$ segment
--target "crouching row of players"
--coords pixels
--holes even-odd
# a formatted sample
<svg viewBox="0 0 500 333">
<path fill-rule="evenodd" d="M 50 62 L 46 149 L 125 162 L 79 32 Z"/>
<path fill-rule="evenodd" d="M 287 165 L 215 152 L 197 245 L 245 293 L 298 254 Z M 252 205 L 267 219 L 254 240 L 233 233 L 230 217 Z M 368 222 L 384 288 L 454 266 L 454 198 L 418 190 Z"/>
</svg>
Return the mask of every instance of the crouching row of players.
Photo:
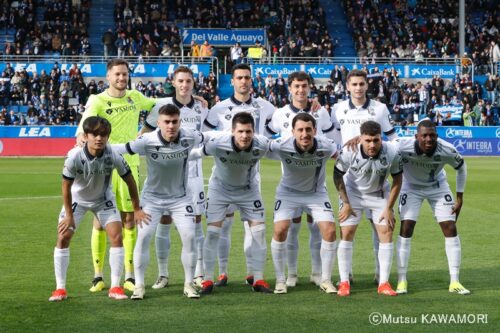
<svg viewBox="0 0 500 333">
<path fill-rule="evenodd" d="M 128 185 L 134 208 L 134 218 L 139 228 L 134 254 L 136 281 L 132 299 L 143 299 L 145 294 L 144 274 L 149 262 L 150 241 L 163 215 L 171 216 L 183 241 L 181 259 L 185 274 L 184 295 L 191 299 L 214 291 L 214 271 L 221 228 L 228 206 L 233 205 L 240 210 L 242 219 L 249 222 L 245 237 L 247 256 L 252 258 L 253 291 L 280 294 L 287 293 L 285 270 L 287 260 L 286 241 L 292 218 L 304 211 L 311 215 L 321 234 L 321 276 L 317 284 L 326 294 L 350 295 L 349 273 L 352 262 L 353 239 L 363 211 L 369 211 L 380 240 L 378 258 L 380 265 L 378 294 L 392 296 L 407 292 L 406 272 L 409 258 L 411 237 L 423 200 L 428 199 L 446 238 L 446 248 L 451 278 L 449 291 L 464 294 L 470 293 L 460 283 L 458 277 L 461 254 L 461 248 L 455 224 L 461 208 L 466 176 L 465 160 L 450 145 L 438 138 L 434 124 L 429 121 L 419 122 L 416 138 L 404 138 L 392 143 L 382 143 L 380 124 L 371 120 L 361 124 L 359 142 L 338 152 L 334 142 L 316 134 L 316 119 L 308 113 L 297 113 L 292 122 L 292 136 L 281 140 L 270 140 L 254 133 L 254 119 L 249 113 L 241 112 L 232 117 L 232 133 L 198 131 L 180 128 L 179 110 L 174 104 L 160 107 L 157 130 L 126 144 L 109 146 L 106 142 L 112 127 L 104 118 L 90 117 L 82 124 L 87 141 L 83 148 L 75 148 L 68 153 L 63 172 L 63 191 L 64 205 L 59 218 L 58 239 L 54 254 L 54 260 L 57 288 L 49 300 L 58 301 L 66 298 L 66 273 L 69 261 L 69 243 L 85 212 L 90 210 L 96 215 L 110 238 L 111 287 L 108 296 L 115 299 L 127 299 L 119 283 L 123 267 L 123 254 L 120 219 L 109 184 L 111 172 L 115 167 Z M 187 187 L 187 161 L 213 155 L 215 165 L 209 182 L 206 212 L 207 232 L 203 247 L 204 278 L 197 286 L 192 282 L 196 263 L 194 214 L 192 199 Z M 277 188 L 274 209 L 274 230 L 271 245 L 276 281 L 274 291 L 265 281 L 263 275 L 267 250 L 265 234 L 265 216 L 258 172 L 258 162 L 263 156 L 281 161 L 283 174 Z M 325 173 L 327 161 L 336 157 L 334 182 L 340 197 L 339 219 L 342 239 L 337 243 L 333 211 L 326 188 Z M 139 205 L 138 190 L 121 153 L 145 155 L 148 163 L 147 176 Z M 395 221 L 393 209 L 399 194 L 400 198 L 401 233 L 398 243 L 398 292 L 393 290 L 389 282 L 393 251 L 392 237 Z M 457 201 L 453 199 L 443 168 L 446 163 L 457 169 Z M 340 274 L 339 290 L 332 283 L 331 274 L 337 256 Z M 389 173 L 392 177 L 392 186 L 387 180 Z"/>
</svg>

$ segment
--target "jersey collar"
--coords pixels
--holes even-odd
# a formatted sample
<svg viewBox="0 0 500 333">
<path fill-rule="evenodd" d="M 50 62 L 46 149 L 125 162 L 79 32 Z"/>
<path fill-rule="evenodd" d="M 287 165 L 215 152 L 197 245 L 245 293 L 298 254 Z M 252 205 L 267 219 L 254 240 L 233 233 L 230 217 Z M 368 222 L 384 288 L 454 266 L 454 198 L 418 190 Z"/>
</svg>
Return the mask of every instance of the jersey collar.
<svg viewBox="0 0 500 333">
<path fill-rule="evenodd" d="M 173 98 L 173 103 L 180 109 L 184 107 L 192 108 L 194 106 L 195 102 L 194 98 L 191 95 L 191 99 L 189 103 L 184 105 L 175 98 L 175 95 Z"/>
<path fill-rule="evenodd" d="M 161 133 L 161 131 L 162 130 L 158 129 L 158 137 L 160 141 L 163 145 L 168 146 L 172 144 L 172 143 L 177 144 L 179 143 L 180 135 L 180 130 L 178 136 L 172 141 L 168 141 L 164 139 Z"/>
<path fill-rule="evenodd" d="M 415 140 L 414 144 L 414 148 L 417 155 L 424 155 L 424 154 L 428 157 L 431 157 L 435 153 L 437 148 L 437 143 L 434 149 L 428 153 L 423 153 L 425 152 L 419 148 L 418 140 Z"/>
<path fill-rule="evenodd" d="M 370 98 L 369 100 L 368 96 L 365 102 L 362 107 L 363 109 L 367 109 L 368 108 L 370 103 Z M 350 97 L 349 99 L 349 108 L 352 109 L 357 109 L 357 107 L 352 103 L 352 99 Z"/>
<path fill-rule="evenodd" d="M 234 136 L 231 137 L 231 142 L 233 150 L 237 153 L 238 153 L 244 150 L 242 150 L 237 147 L 234 140 Z M 248 148 L 243 151 L 247 152 L 250 152 L 253 146 L 254 142 L 253 138 L 252 141 Z"/>
<path fill-rule="evenodd" d="M 234 95 L 230 95 L 232 96 L 230 98 L 232 102 L 236 105 L 243 105 L 241 104 L 251 105 L 252 101 L 252 96 L 250 96 L 250 97 L 247 101 L 243 102 L 237 100 Z"/>
<path fill-rule="evenodd" d="M 306 107 L 305 109 L 301 109 L 297 108 L 291 103 L 289 105 L 290 109 L 295 113 L 302 112 L 300 111 L 304 112 L 308 112 L 306 113 L 310 112 L 311 108 L 311 104 L 308 102 Z"/>
<path fill-rule="evenodd" d="M 366 154 L 363 149 L 363 147 L 360 143 L 359 148 L 360 152 L 362 157 L 365 159 L 378 159 L 380 156 L 382 152 L 383 147 L 381 147 L 381 148 L 376 156 L 372 157 Z"/>
<path fill-rule="evenodd" d="M 89 152 L 88 147 L 86 143 L 83 148 L 84 153 L 88 160 L 91 161 L 95 159 L 96 158 L 102 157 L 104 153 L 104 149 L 100 156 L 95 156 L 91 155 L 90 150 Z"/>
<path fill-rule="evenodd" d="M 313 139 L 313 144 L 312 148 L 307 151 L 307 152 L 311 154 L 312 154 L 316 151 L 318 144 L 316 138 Z M 300 154 L 302 154 L 306 152 L 306 151 L 304 151 L 296 144 L 296 140 L 294 138 L 294 147 L 296 151 Z"/>
</svg>

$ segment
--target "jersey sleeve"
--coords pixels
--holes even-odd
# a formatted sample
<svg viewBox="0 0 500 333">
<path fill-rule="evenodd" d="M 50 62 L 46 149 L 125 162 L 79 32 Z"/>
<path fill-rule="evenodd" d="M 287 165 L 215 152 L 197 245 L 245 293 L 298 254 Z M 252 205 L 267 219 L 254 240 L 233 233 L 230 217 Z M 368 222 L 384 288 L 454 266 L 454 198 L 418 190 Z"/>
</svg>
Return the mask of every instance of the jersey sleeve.
<svg viewBox="0 0 500 333">
<path fill-rule="evenodd" d="M 74 180 L 76 176 L 76 170 L 74 160 L 75 162 L 75 155 L 74 150 L 71 150 L 68 154 L 64 162 L 63 170 L 62 175 L 64 179 L 70 180 Z"/>
<path fill-rule="evenodd" d="M 216 104 L 212 109 L 209 110 L 206 118 L 204 122 L 204 125 L 209 128 L 213 130 L 214 129 L 216 129 L 219 124 L 218 119 L 218 115 L 219 109 Z"/>
<path fill-rule="evenodd" d="M 339 172 L 342 174 L 344 174 L 349 170 L 350 166 L 350 160 L 351 152 L 346 149 L 348 148 L 345 148 L 340 151 L 339 157 L 338 155 L 335 165 L 335 172 Z"/>
<path fill-rule="evenodd" d="M 193 130 L 194 145 L 195 147 L 198 146 L 205 141 L 204 136 L 202 132 L 197 130 Z"/>
<path fill-rule="evenodd" d="M 443 150 L 447 151 L 446 152 L 446 157 L 445 162 L 457 170 L 461 168 L 464 164 L 465 163 L 464 159 L 461 155 L 454 147 L 446 145 L 447 146 L 443 146 Z"/>
<path fill-rule="evenodd" d="M 203 149 L 203 154 L 207 156 L 214 156 L 216 150 L 217 142 L 216 144 L 217 139 L 214 137 L 213 137 L 204 144 Z"/>
<path fill-rule="evenodd" d="M 159 109 L 163 106 L 167 104 L 167 98 L 163 98 L 161 99 L 157 99 L 155 104 L 151 109 L 143 125 L 152 130 L 153 130 L 157 128 L 157 122 L 159 115 Z"/>
<path fill-rule="evenodd" d="M 145 111 L 149 112 L 152 110 L 156 103 L 156 99 L 147 97 L 145 96 L 141 93 L 139 93 L 139 103 L 140 109 Z"/>
<path fill-rule="evenodd" d="M 383 132 L 390 140 L 392 140 L 397 137 L 397 134 L 391 122 L 391 117 L 388 109 L 386 105 L 383 105 L 382 113 L 382 117 L 380 125 Z"/>
<path fill-rule="evenodd" d="M 132 155 L 134 154 L 145 155 L 146 150 L 147 138 L 146 136 L 142 135 L 135 140 L 127 143 L 126 146 L 127 152 Z"/>
<path fill-rule="evenodd" d="M 268 150 L 265 156 L 271 159 L 280 160 L 280 155 L 281 139 L 277 139 L 279 140 L 270 140 L 268 146 Z"/>
<path fill-rule="evenodd" d="M 280 134 L 279 117 L 279 113 L 277 112 L 275 112 L 272 116 L 270 120 L 267 124 L 266 126 L 266 130 L 272 135 Z"/>
<path fill-rule="evenodd" d="M 391 165 L 390 172 L 392 176 L 395 176 L 403 172 L 403 167 L 402 158 L 401 154 L 397 151 Z"/>
<path fill-rule="evenodd" d="M 127 175 L 131 173 L 131 170 L 128 164 L 123 157 L 123 156 L 113 149 L 112 150 L 114 167 L 117 171 L 121 178 L 123 178 L 127 176 Z"/>
</svg>

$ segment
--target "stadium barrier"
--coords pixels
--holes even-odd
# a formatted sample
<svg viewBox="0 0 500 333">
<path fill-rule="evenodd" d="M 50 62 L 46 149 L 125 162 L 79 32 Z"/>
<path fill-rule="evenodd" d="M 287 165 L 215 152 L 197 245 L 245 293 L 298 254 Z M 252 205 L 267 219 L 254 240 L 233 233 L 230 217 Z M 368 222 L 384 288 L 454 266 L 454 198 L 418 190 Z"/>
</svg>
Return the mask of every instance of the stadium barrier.
<svg viewBox="0 0 500 333">
<path fill-rule="evenodd" d="M 65 156 L 68 151 L 75 145 L 75 140 L 76 126 L 0 126 L 0 156 Z M 500 127 L 467 127 L 452 126 L 448 127 L 438 127 L 438 136 L 454 145 L 458 152 L 465 156 L 500 156 Z M 412 136 L 416 133 L 416 127 L 395 127 L 399 137 Z"/>
</svg>

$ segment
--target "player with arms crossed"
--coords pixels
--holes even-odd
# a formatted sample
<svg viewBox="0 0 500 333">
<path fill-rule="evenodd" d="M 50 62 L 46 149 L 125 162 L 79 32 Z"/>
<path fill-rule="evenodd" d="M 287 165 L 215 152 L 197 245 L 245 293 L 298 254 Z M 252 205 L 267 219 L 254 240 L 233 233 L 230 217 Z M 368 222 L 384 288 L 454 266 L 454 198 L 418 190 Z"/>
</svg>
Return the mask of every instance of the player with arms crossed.
<svg viewBox="0 0 500 333">
<path fill-rule="evenodd" d="M 232 119 L 232 133 L 225 132 L 210 140 L 204 146 L 202 150 L 204 156 L 214 156 L 215 167 L 209 180 L 207 206 L 207 235 L 204 245 L 204 259 L 206 276 L 202 284 L 201 294 L 208 294 L 212 292 L 214 286 L 213 279 L 219 239 L 225 215 L 229 205 L 234 205 L 241 211 L 242 219 L 248 222 L 249 228 L 245 228 L 246 238 L 250 238 L 250 245 L 244 250 L 252 260 L 252 267 L 254 276 L 253 291 L 271 293 L 272 291 L 264 280 L 263 275 L 267 250 L 265 232 L 265 215 L 263 202 L 260 190 L 260 179 L 256 177 L 258 162 L 266 153 L 268 149 L 268 139 L 263 136 L 254 134 L 254 119 L 251 114 L 244 112 L 239 112 Z"/>
<path fill-rule="evenodd" d="M 275 294 L 287 294 L 287 287 L 285 277 L 285 264 L 287 260 L 287 236 L 291 221 L 298 209 L 312 216 L 314 223 L 317 223 L 322 237 L 320 253 L 321 261 L 321 275 L 320 290 L 330 294 L 337 292 L 331 281 L 332 268 L 336 257 L 336 245 L 335 226 L 332 208 L 327 192 L 325 180 L 325 170 L 327 161 L 336 154 L 336 144 L 327 138 L 316 136 L 316 119 L 308 113 L 299 113 L 292 119 L 292 136 L 285 139 L 271 142 L 268 154 L 270 158 L 281 160 L 283 173 L 277 189 L 274 211 L 274 232 L 271 244 L 272 254 L 276 276 Z"/>
<path fill-rule="evenodd" d="M 347 76 L 346 83 L 346 87 L 350 95 L 349 99 L 335 104 L 331 111 L 332 122 L 340 133 L 342 145 L 346 144 L 350 140 L 360 135 L 359 130 L 362 123 L 369 120 L 375 121 L 381 125 L 382 132 L 391 140 L 397 139 L 397 134 L 391 123 L 390 114 L 385 104 L 378 102 L 367 97 L 368 83 L 366 72 L 359 70 L 351 70 Z M 365 214 L 371 223 L 375 269 L 374 281 L 379 282 L 379 273 L 378 252 L 379 244 L 378 235 L 374 225 L 369 210 Z M 350 274 L 352 275 L 352 267 L 350 268 Z M 345 245 L 342 242 L 339 247 Z"/>
<path fill-rule="evenodd" d="M 397 247 L 398 283 L 396 292 L 400 294 L 407 294 L 407 274 L 411 245 L 411 239 L 423 200 L 428 201 L 445 237 L 445 248 L 448 262 L 450 277 L 449 292 L 466 295 L 471 293 L 459 281 L 459 273 L 461 261 L 461 245 L 456 225 L 456 221 L 462 208 L 463 198 L 467 175 L 467 168 L 463 158 L 452 145 L 438 137 L 435 124 L 429 120 L 422 120 L 417 126 L 417 133 L 414 138 L 399 138 L 399 147 L 402 157 L 404 174 L 399 206 L 401 222 L 401 227 Z M 443 169 L 446 164 L 452 166 L 456 171 L 456 202 L 454 202 L 453 196 L 447 181 L 446 174 Z"/>
<path fill-rule="evenodd" d="M 127 90 L 129 79 L 129 63 L 122 59 L 112 59 L 107 64 L 107 72 L 106 77 L 110 87 L 100 94 L 90 96 L 77 132 L 77 142 L 81 145 L 84 141 L 82 123 L 87 117 L 97 116 L 107 119 L 114 127 L 109 139 L 110 144 L 126 143 L 136 138 L 141 110 L 149 111 L 154 105 L 154 100 L 146 97 L 136 90 Z M 114 170 L 112 180 L 112 187 L 116 197 L 117 205 L 123 224 L 123 242 L 125 253 L 124 259 L 125 265 L 125 279 L 124 288 L 133 291 L 135 283 L 133 265 L 133 254 L 136 237 L 135 224 L 133 218 L 133 209 L 130 196 L 126 185 Z M 95 273 L 90 292 L 102 291 L 105 287 L 103 279 L 103 269 L 106 246 L 106 234 L 99 221 L 95 217 L 91 241 L 92 254 Z M 126 154 L 124 157 L 130 167 L 133 176 L 137 184 L 139 184 L 139 157 Z"/>
<path fill-rule="evenodd" d="M 172 104 L 180 108 L 181 127 L 199 131 L 207 115 L 208 110 L 199 99 L 193 98 L 194 80 L 193 72 L 188 67 L 180 66 L 174 70 L 172 83 L 175 89 L 175 96 L 165 98 L 157 99 L 156 104 L 146 119 L 145 126 L 151 129 L 155 129 L 158 117 L 158 111 L 163 105 Z M 197 259 L 195 274 L 195 282 L 200 288 L 203 278 L 203 242 L 204 238 L 201 217 L 205 210 L 205 201 L 204 182 L 202 166 L 202 159 L 189 161 L 189 169 L 188 186 L 192 194 L 195 214 L 196 218 L 196 237 Z M 157 226 L 155 244 L 159 275 L 155 283 L 151 288 L 158 289 L 167 287 L 169 279 L 168 262 L 170 247 L 170 229 L 172 220 L 165 215 Z"/>
<path fill-rule="evenodd" d="M 283 140 L 292 135 L 291 130 L 291 122 L 296 115 L 302 112 L 311 114 L 316 120 L 320 135 L 324 135 L 332 139 L 335 132 L 328 111 L 322 107 L 315 111 L 310 110 L 312 106 L 308 99 L 312 82 L 312 78 L 306 72 L 300 71 L 291 73 L 288 77 L 288 85 L 291 98 L 291 103 L 275 111 L 267 127 L 269 132 L 273 134 L 279 134 Z M 298 235 L 301 224 L 301 217 L 302 211 L 297 211 L 288 232 L 287 241 L 288 276 L 286 281 L 287 287 L 295 287 L 298 281 L 297 268 L 298 251 L 299 247 Z M 309 280 L 319 286 L 321 277 L 321 259 L 320 255 L 321 237 L 317 224 L 313 223 L 311 216 L 308 215 L 307 222 L 310 233 L 309 245 L 310 247 L 312 272 Z"/>
<path fill-rule="evenodd" d="M 378 293 L 383 295 L 396 296 L 396 292 L 392 288 L 389 282 L 389 278 L 393 254 L 393 245 L 392 238 L 395 221 L 393 209 L 400 191 L 402 183 L 402 170 L 401 159 L 397 146 L 382 142 L 380 125 L 374 121 L 365 121 L 360 128 L 360 144 L 355 151 L 345 147 L 337 159 L 334 171 L 333 181 L 339 194 L 339 222 L 341 229 L 341 238 L 338 249 L 338 259 L 340 275 L 340 282 L 338 289 L 338 296 L 350 296 L 349 270 L 352 265 L 352 250 L 353 240 L 364 209 L 370 211 L 380 242 L 378 254 L 378 260 L 380 264 L 380 273 Z M 390 173 L 393 180 L 390 189 L 387 179 Z"/>
<path fill-rule="evenodd" d="M 166 104 L 160 108 L 157 123 L 158 129 L 153 132 L 145 134 L 133 141 L 123 145 L 115 145 L 119 152 L 126 151 L 130 154 L 137 154 L 146 156 L 148 166 L 147 175 L 141 195 L 141 205 L 144 211 L 151 215 L 151 223 L 142 226 L 138 231 L 137 242 L 134 251 L 134 266 L 136 274 L 136 285 L 131 299 L 140 300 L 144 298 L 145 292 L 144 276 L 149 262 L 149 246 L 152 237 L 162 216 L 166 213 L 172 218 L 180 235 L 182 246 L 181 259 L 185 274 L 184 295 L 189 298 L 199 298 L 199 294 L 192 283 L 196 261 L 195 246 L 195 223 L 192 197 L 188 185 L 188 159 L 190 151 L 204 140 L 200 131 L 180 128 L 180 111 L 174 104 Z"/>
<path fill-rule="evenodd" d="M 234 115 L 240 112 L 248 112 L 254 117 L 254 130 L 256 134 L 268 136 L 271 133 L 266 132 L 266 125 L 270 120 L 275 109 L 273 105 L 267 101 L 261 98 L 252 98 L 251 93 L 252 84 L 251 69 L 248 64 L 239 64 L 232 67 L 232 76 L 231 83 L 234 89 L 234 93 L 231 97 L 216 104 L 209 112 L 204 124 L 206 130 L 232 131 L 232 119 Z M 230 206 L 229 208 L 220 233 L 218 253 L 219 275 L 218 279 L 215 283 L 216 286 L 225 286 L 228 282 L 228 260 L 231 243 L 231 231 L 234 220 L 234 206 Z M 244 241 L 244 252 L 247 254 L 247 283 L 253 285 L 254 283 L 252 264 L 252 258 L 248 256 L 251 253 L 248 251 L 251 241 L 248 223 L 245 222 L 244 225 L 247 236 Z M 260 177 L 259 172 L 255 176 Z"/>
<path fill-rule="evenodd" d="M 62 189 L 63 201 L 63 207 L 59 216 L 57 245 L 54 251 L 54 263 L 56 282 L 57 287 L 48 301 L 61 301 L 67 298 L 66 285 L 66 277 L 70 254 L 69 249 L 70 242 L 76 229 L 87 211 L 92 211 L 97 217 L 108 235 L 111 243 L 109 260 L 111 268 L 111 287 L 108 294 L 110 298 L 119 300 L 128 298 L 120 286 L 120 280 L 123 269 L 123 260 L 124 252 L 122 242 L 122 226 L 120 216 L 117 211 L 115 199 L 110 186 L 112 171 L 116 168 L 119 175 L 127 185 L 131 196 L 135 222 L 148 221 L 149 216 L 140 209 L 137 187 L 130 169 L 124 159 L 107 144 L 111 129 L 111 125 L 106 119 L 93 116 L 86 118 L 82 125 L 86 144 L 82 147 L 73 148 L 68 154 L 64 164 Z"/>
</svg>

